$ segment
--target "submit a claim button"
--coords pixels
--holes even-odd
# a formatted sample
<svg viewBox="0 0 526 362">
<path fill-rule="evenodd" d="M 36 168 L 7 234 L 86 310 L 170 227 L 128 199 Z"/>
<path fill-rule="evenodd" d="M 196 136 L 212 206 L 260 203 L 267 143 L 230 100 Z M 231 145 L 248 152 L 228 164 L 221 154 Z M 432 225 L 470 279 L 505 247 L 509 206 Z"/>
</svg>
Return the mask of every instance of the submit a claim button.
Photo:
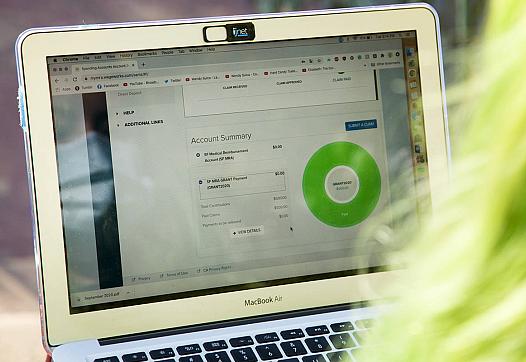
<svg viewBox="0 0 526 362">
<path fill-rule="evenodd" d="M 351 131 L 368 129 L 372 129 L 377 128 L 377 120 L 375 119 L 370 119 L 368 120 L 349 121 L 345 122 L 345 127 L 346 131 Z"/>
</svg>

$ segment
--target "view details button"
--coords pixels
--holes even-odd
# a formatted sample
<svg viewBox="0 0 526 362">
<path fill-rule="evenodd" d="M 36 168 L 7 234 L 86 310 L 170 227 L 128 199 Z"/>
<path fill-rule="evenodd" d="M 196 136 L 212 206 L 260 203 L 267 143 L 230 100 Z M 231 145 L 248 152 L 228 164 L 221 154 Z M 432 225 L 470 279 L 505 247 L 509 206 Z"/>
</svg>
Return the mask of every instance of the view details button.
<svg viewBox="0 0 526 362">
<path fill-rule="evenodd" d="M 345 127 L 346 131 L 351 131 L 367 129 L 372 129 L 377 128 L 377 120 L 375 119 L 371 119 L 367 120 L 351 121 L 345 122 Z"/>
</svg>

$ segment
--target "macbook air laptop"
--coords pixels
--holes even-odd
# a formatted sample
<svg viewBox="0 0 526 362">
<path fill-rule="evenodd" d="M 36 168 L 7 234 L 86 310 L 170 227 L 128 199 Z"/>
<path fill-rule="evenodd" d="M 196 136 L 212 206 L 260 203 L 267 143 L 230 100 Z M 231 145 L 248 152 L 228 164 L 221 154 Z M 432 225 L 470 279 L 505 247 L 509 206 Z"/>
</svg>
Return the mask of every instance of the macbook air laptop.
<svg viewBox="0 0 526 362">
<path fill-rule="evenodd" d="M 31 29 L 22 34 L 17 43 L 21 126 L 25 136 L 34 221 L 36 257 L 40 287 L 43 341 L 56 362 L 123 362 L 144 361 L 183 362 L 252 362 L 259 360 L 296 362 L 351 361 L 382 307 L 385 291 L 396 282 L 398 272 L 389 267 L 388 237 L 397 229 L 396 205 L 403 202 L 415 216 L 434 196 L 447 177 L 448 152 L 437 14 L 426 4 L 413 5 L 154 22 Z"/>
</svg>

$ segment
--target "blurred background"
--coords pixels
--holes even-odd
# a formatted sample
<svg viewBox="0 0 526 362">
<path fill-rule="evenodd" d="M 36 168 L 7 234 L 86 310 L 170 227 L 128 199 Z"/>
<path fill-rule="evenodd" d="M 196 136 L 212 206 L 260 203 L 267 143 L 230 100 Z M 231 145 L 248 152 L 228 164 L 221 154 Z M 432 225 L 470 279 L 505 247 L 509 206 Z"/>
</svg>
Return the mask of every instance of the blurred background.
<svg viewBox="0 0 526 362">
<path fill-rule="evenodd" d="M 0 95 L 0 189 L 0 347 L 4 360 L 33 361 L 43 360 L 44 354 L 41 346 L 33 252 L 32 231 L 22 132 L 18 125 L 17 100 L 17 81 L 14 51 L 14 43 L 19 33 L 28 28 L 33 27 L 167 19 L 257 13 L 390 4 L 415 1 L 323 0 L 171 0 L 151 0 L 147 1 L 129 0 L 92 0 L 88 1 L 68 0 L 29 1 L 25 0 L 0 0 Z M 486 0 L 438 0 L 428 2 L 436 8 L 440 16 L 444 51 L 446 84 L 450 85 L 462 80 L 465 75 L 465 64 L 459 50 L 470 45 L 478 37 L 486 8 Z M 451 127 L 455 131 L 455 118 L 449 120 Z"/>
</svg>

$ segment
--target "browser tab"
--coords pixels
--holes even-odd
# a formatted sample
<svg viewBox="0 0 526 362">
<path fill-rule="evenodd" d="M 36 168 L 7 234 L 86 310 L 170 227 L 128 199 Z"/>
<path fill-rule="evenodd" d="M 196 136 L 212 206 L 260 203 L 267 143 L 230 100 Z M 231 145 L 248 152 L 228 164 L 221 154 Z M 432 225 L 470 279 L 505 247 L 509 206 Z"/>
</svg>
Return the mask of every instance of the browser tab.
<svg viewBox="0 0 526 362">
<path fill-rule="evenodd" d="M 136 61 L 116 61 L 114 62 L 110 62 L 87 64 L 78 64 L 73 67 L 73 74 L 94 74 L 99 73 L 102 71 L 116 71 L 135 70 L 137 67 Z"/>
</svg>

